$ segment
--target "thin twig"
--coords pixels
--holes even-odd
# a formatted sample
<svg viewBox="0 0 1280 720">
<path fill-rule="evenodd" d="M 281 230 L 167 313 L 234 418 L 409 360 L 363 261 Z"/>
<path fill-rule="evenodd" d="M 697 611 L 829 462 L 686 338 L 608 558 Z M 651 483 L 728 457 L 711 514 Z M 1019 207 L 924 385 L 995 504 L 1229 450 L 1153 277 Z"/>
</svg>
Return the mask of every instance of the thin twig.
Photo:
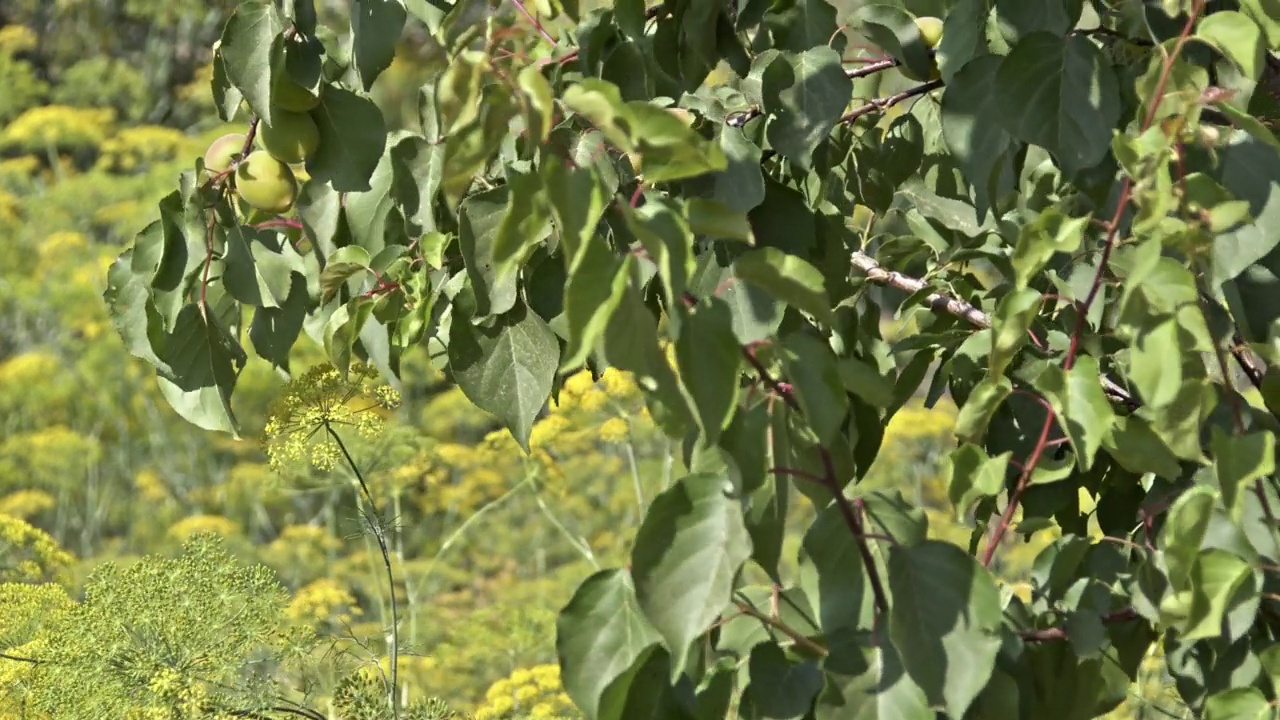
<svg viewBox="0 0 1280 720">
<path fill-rule="evenodd" d="M 734 604 L 743 614 L 759 620 L 783 633 L 797 644 L 820 656 L 826 656 L 829 652 L 827 648 L 802 634 L 779 619 L 761 612 L 746 602 L 735 599 Z"/>
<path fill-rule="evenodd" d="M 926 289 L 927 285 L 923 280 L 885 269 L 874 259 L 862 251 L 856 251 L 851 254 L 851 264 L 866 276 L 867 280 L 875 284 L 894 288 L 913 295 Z M 936 292 L 930 292 L 924 299 L 924 304 L 937 313 L 943 313 L 952 315 L 982 329 L 992 328 L 992 321 L 987 314 L 968 302 Z M 1132 409 L 1138 408 L 1139 403 L 1126 390 L 1110 379 L 1103 377 L 1101 381 L 1106 392 L 1112 397 Z"/>
<path fill-rule="evenodd" d="M 1109 223 L 1097 269 L 1088 292 L 1078 307 L 1076 321 L 1062 366 L 1064 371 L 1069 371 L 1077 358 L 1089 310 L 1100 292 L 1114 246 L 1123 214 L 1131 198 L 1133 183 L 1132 177 L 1126 174 L 1122 183 L 1115 210 Z M 1010 525 L 1023 493 L 1029 485 L 1033 472 L 1045 450 L 1057 413 L 1049 408 L 1036 444 L 1026 462 L 1024 468 L 994 529 L 983 556 L 982 565 L 988 566 Z M 1153 123 L 1175 61 L 1188 40 L 1205 5 L 1205 0 L 1197 0 L 1182 31 L 1165 60 L 1141 129 L 1145 132 Z"/>
<path fill-rule="evenodd" d="M 530 22 L 539 34 L 554 47 L 558 45 L 557 41 L 549 34 L 542 25 L 526 8 L 522 0 L 511 0 L 517 8 Z"/>
<path fill-rule="evenodd" d="M 854 79 L 864 77 L 886 70 L 899 65 L 899 63 L 896 59 L 890 58 L 869 63 L 858 68 L 844 71 L 847 78 Z"/>
<path fill-rule="evenodd" d="M 883 111 L 890 107 L 913 97 L 926 94 L 936 89 L 943 87 L 944 83 L 941 79 L 931 80 L 893 95 L 875 99 L 862 106 L 851 111 L 840 118 L 839 122 L 848 123 L 868 114 Z"/>
<path fill-rule="evenodd" d="M 839 480 L 830 454 L 825 447 L 818 447 L 823 467 L 823 473 L 819 480 L 832 495 L 839 510 L 854 537 L 855 543 L 863 560 L 878 610 L 885 613 L 888 609 L 887 598 L 868 544 L 865 529 L 858 515 L 845 495 Z M 756 356 L 752 347 L 742 347 L 742 354 L 763 382 L 768 385 L 794 410 L 799 411 L 800 407 L 793 394 L 791 387 L 773 377 Z"/>
<path fill-rule="evenodd" d="M 1017 634 L 1025 642 L 1041 642 L 1063 640 L 1068 638 L 1066 630 L 1060 627 L 1037 630 L 1022 631 Z M 1138 613 L 1131 606 L 1106 614 L 1099 619 L 1105 624 L 1109 624 L 1129 621 L 1139 618 Z"/>
<path fill-rule="evenodd" d="M 394 576 L 390 552 L 381 521 L 377 517 L 377 508 L 363 475 L 337 432 L 326 422 L 325 429 L 335 441 L 356 478 L 366 500 L 370 507 L 370 513 L 364 513 L 367 521 L 374 534 L 383 559 L 388 585 L 391 620 L 390 640 L 391 650 L 389 654 L 390 666 L 390 692 L 393 715 L 398 716 L 399 705 L 398 682 L 398 656 L 400 649 L 398 623 L 398 607 L 395 595 Z"/>
</svg>

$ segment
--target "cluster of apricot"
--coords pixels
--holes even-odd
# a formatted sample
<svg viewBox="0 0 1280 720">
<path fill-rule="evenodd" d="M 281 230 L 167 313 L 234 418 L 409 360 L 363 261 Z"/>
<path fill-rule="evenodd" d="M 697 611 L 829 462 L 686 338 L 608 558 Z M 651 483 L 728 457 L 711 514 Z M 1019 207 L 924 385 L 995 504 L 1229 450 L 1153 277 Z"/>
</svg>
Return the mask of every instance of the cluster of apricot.
<svg viewBox="0 0 1280 720">
<path fill-rule="evenodd" d="M 257 149 L 246 147 L 248 137 L 241 133 L 227 134 L 214 141 L 204 155 L 205 170 L 213 176 L 223 175 L 230 178 L 232 188 L 244 204 L 259 212 L 274 215 L 286 214 L 293 206 L 298 194 L 298 183 L 294 168 L 304 163 L 315 151 L 319 143 L 319 130 L 310 113 L 319 103 L 319 98 L 291 80 L 281 76 L 274 85 L 272 95 L 271 123 L 261 122 L 256 137 Z"/>
</svg>

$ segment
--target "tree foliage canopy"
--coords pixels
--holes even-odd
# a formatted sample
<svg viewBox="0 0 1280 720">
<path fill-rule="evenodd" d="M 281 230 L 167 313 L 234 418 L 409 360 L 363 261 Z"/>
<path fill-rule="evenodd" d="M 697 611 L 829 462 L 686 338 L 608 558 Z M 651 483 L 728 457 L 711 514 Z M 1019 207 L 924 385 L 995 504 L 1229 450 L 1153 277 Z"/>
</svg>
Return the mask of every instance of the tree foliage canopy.
<svg viewBox="0 0 1280 720">
<path fill-rule="evenodd" d="M 1280 13 L 1271 1 L 934 0 L 862 3 L 673 0 L 649 7 L 636 0 L 590 9 L 573 2 L 352 0 L 349 31 L 319 21 L 312 1 L 245 0 L 236 7 L 219 41 L 211 83 L 222 119 L 244 118 L 244 156 L 264 130 L 305 112 L 318 136 L 287 213 L 264 213 L 241 172 L 207 172 L 198 159 L 110 271 L 105 297 L 116 329 L 131 353 L 154 367 L 162 393 L 178 414 L 204 429 L 239 432 L 230 399 L 248 362 L 290 370 L 290 349 L 305 332 L 341 373 L 366 362 L 394 383 L 406 354 L 421 345 L 475 405 L 500 419 L 523 450 L 566 374 L 615 368 L 635 376 L 650 415 L 681 448 L 688 473 L 651 502 L 626 565 L 586 579 L 558 618 L 558 652 L 564 687 L 587 718 L 757 718 L 1091 718 L 1117 707 L 1154 644 L 1162 643 L 1182 701 L 1206 718 L 1262 717 L 1280 697 L 1276 443 L 1280 349 L 1280 144 L 1270 130 L 1280 84 Z M 921 386 L 932 404 L 947 394 L 959 409 L 946 472 L 951 509 L 973 526 L 966 543 L 929 538 L 927 516 L 896 488 L 872 491 L 860 482 L 879 455 L 885 426 Z M 422 78 L 414 127 L 393 128 L 369 96 L 408 22 L 427 28 L 430 76 Z M 1036 557 L 1029 593 L 1015 592 L 998 574 L 1011 544 L 1053 529 L 1061 534 Z M 794 565 L 783 562 L 786 507 L 800 501 L 816 507 Z M 942 17 L 941 43 L 927 43 L 916 17 Z M 897 313 L 908 329 L 886 339 L 880 319 Z"/>
</svg>

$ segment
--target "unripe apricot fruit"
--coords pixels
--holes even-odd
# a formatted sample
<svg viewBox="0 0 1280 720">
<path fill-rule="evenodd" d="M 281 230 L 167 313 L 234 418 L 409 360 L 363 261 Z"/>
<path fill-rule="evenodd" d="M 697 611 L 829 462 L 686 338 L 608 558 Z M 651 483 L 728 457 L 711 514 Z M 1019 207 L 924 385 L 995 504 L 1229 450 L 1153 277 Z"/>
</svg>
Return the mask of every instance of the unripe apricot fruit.
<svg viewBox="0 0 1280 720">
<path fill-rule="evenodd" d="M 277 108 L 272 111 L 272 123 L 268 125 L 264 123 L 260 126 L 259 137 L 262 147 L 278 160 L 291 164 L 303 162 L 316 150 L 319 142 L 319 133 L 315 121 L 307 113 L 293 112 Z"/>
<path fill-rule="evenodd" d="M 922 16 L 914 19 L 922 39 L 926 46 L 930 49 L 936 48 L 940 41 L 942 36 L 944 23 L 942 19 L 930 16 Z"/>
<path fill-rule="evenodd" d="M 319 97 L 280 73 L 273 84 L 271 100 L 273 104 L 282 109 L 293 112 L 306 112 L 316 107 L 320 102 Z"/>
<path fill-rule="evenodd" d="M 230 169 L 236 154 L 240 153 L 243 148 L 246 138 L 245 134 L 231 133 L 220 137 L 212 142 L 204 156 L 205 169 L 212 174 L 223 173 Z"/>
<path fill-rule="evenodd" d="M 242 200 L 253 208 L 275 214 L 283 214 L 291 209 L 297 197 L 297 182 L 288 165 L 274 158 L 266 150 L 259 150 L 251 153 L 241 161 L 236 170 L 235 181 L 236 190 Z"/>
<path fill-rule="evenodd" d="M 928 49 L 932 50 L 936 48 L 942 39 L 944 20 L 931 16 L 921 16 L 914 19 L 922 41 Z M 941 78 L 936 58 L 930 57 L 931 71 L 928 80 L 935 80 Z M 900 67 L 906 77 L 917 81 L 921 80 L 904 65 Z"/>
</svg>

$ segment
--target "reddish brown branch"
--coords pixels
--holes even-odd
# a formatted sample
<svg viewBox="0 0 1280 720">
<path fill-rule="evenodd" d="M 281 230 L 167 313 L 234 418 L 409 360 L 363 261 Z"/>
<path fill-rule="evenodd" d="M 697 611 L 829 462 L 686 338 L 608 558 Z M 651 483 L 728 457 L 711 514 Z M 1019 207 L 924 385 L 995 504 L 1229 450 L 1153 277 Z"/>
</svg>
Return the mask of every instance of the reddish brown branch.
<svg viewBox="0 0 1280 720">
<path fill-rule="evenodd" d="M 1041 642 L 1066 640 L 1068 636 L 1066 630 L 1060 627 L 1037 630 L 1020 631 L 1018 635 L 1025 642 Z M 1139 615 L 1131 606 L 1106 614 L 1099 619 L 1105 624 L 1110 624 L 1129 621 L 1138 619 Z"/>
<path fill-rule="evenodd" d="M 877 608 L 881 613 L 888 610 L 887 597 L 867 541 L 867 534 L 860 518 L 847 497 L 839 480 L 830 454 L 826 448 L 818 447 L 824 472 L 819 476 L 807 472 L 803 475 L 821 483 L 831 493 L 840 512 L 854 539 L 865 567 Z M 755 355 L 754 346 L 742 347 L 742 354 L 763 382 L 774 390 L 790 408 L 799 411 L 799 406 L 790 386 L 775 379 Z"/>
<path fill-rule="evenodd" d="M 1124 212 L 1131 198 L 1133 184 L 1132 177 L 1125 175 L 1114 213 L 1108 224 L 1099 263 L 1089 290 L 1082 302 L 1078 305 L 1076 321 L 1062 368 L 1069 371 L 1077 358 L 1089 310 L 1100 292 Z M 1022 494 L 1030 483 L 1030 478 L 1046 447 L 1052 427 L 1056 419 L 1056 412 L 1050 409 L 1046 415 L 1039 438 L 1029 457 L 992 534 L 983 556 L 983 566 L 990 565 L 996 548 L 1000 545 L 1016 511 Z M 1142 131 L 1149 129 L 1153 123 L 1175 61 L 1193 31 L 1197 20 L 1203 11 L 1206 0 L 1197 0 L 1184 26 L 1170 53 L 1166 56 L 1142 126 Z"/>
<path fill-rule="evenodd" d="M 931 91 L 942 87 L 944 83 L 941 79 L 931 80 L 893 95 L 875 99 L 862 106 L 851 111 L 840 118 L 840 123 L 849 123 L 863 116 L 876 112 L 881 112 L 890 107 L 913 97 L 926 94 Z"/>
</svg>

